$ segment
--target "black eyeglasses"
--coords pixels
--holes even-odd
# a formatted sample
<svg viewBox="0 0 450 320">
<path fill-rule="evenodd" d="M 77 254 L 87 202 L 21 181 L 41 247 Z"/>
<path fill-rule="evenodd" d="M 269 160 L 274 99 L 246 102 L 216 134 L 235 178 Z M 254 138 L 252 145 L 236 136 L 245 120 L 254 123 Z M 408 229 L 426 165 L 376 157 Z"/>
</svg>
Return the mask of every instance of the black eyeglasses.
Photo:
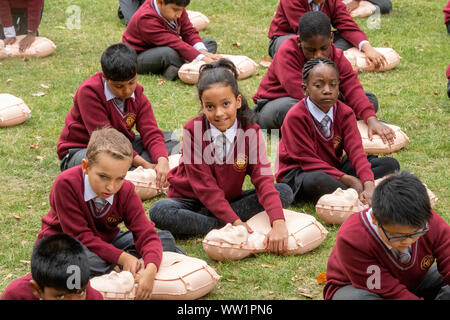
<svg viewBox="0 0 450 320">
<path fill-rule="evenodd" d="M 399 236 L 389 236 L 386 231 L 383 227 L 381 223 L 379 223 L 379 225 L 381 228 L 387 239 L 392 242 L 398 242 L 404 240 L 408 238 L 416 239 L 422 236 L 429 231 L 429 227 L 428 222 L 427 222 L 423 230 L 413 233 L 407 235 Z"/>
</svg>

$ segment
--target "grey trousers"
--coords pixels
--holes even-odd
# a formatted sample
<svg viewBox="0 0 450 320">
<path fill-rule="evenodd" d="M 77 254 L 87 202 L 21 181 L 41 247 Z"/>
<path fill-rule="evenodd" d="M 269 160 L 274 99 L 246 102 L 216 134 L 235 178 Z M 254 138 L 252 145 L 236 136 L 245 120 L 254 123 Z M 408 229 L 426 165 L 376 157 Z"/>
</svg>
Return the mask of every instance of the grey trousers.
<svg viewBox="0 0 450 320">
<path fill-rule="evenodd" d="M 200 236 L 205 235 L 213 229 L 221 228 L 225 225 L 222 221 L 216 218 L 199 200 L 195 199 L 166 198 L 155 202 L 149 210 L 149 218 L 155 223 L 156 227 L 170 231 L 176 238 L 184 238 L 192 236 Z M 230 203 L 232 209 L 242 221 L 246 221 L 258 213 L 264 210 L 258 199 L 255 189 L 245 190 L 240 198 Z M 280 194 L 280 198 L 283 208 L 289 207 L 293 200 L 293 192 L 287 184 L 279 183 L 274 185 Z"/>
<path fill-rule="evenodd" d="M 389 13 L 393 10 L 392 3 L 390 0 L 366 0 L 368 1 L 375 5 L 379 7 L 382 14 Z"/>
<path fill-rule="evenodd" d="M 178 70 L 186 61 L 179 55 L 177 51 L 169 47 L 166 46 L 162 47 L 154 47 L 138 54 L 138 74 L 160 74 L 168 80 L 176 80 L 178 77 Z M 217 44 L 214 39 L 204 38 L 202 40 L 206 47 L 208 52 L 213 53 L 217 53 Z"/>
<path fill-rule="evenodd" d="M 108 273 L 112 271 L 117 264 L 111 264 L 107 262 L 101 258 L 96 254 L 90 251 L 87 247 L 83 246 L 84 250 L 88 257 L 90 269 L 91 277 L 92 277 Z M 140 260 L 141 256 L 137 251 L 134 245 L 133 235 L 132 235 L 131 231 L 123 231 L 121 230 L 115 238 L 112 243 L 115 247 L 124 251 L 134 256 Z M 169 251 L 178 253 L 185 254 L 185 251 L 180 247 L 176 245 L 173 235 L 169 232 L 165 230 L 159 230 L 158 235 L 162 244 L 163 251 Z"/>
<path fill-rule="evenodd" d="M 444 283 L 442 275 L 438 272 L 436 264 L 433 264 L 418 287 L 413 292 L 417 297 L 422 297 L 426 300 L 450 300 L 450 286 Z M 331 300 L 383 300 L 383 298 L 377 294 L 367 290 L 355 288 L 351 285 L 347 285 L 337 290 Z"/>
<path fill-rule="evenodd" d="M 277 99 L 272 100 L 262 99 L 257 101 L 257 104 L 254 109 L 257 115 L 257 122 L 262 129 L 272 130 L 270 129 L 280 129 L 285 117 L 287 113 L 293 105 L 299 102 L 299 100 L 291 97 L 282 97 Z M 379 111 L 378 110 L 378 100 L 375 94 L 365 91 L 364 92 L 371 103 L 373 104 L 375 112 Z M 340 95 L 340 100 L 344 102 L 342 98 L 342 95 Z"/>
<path fill-rule="evenodd" d="M 81 164 L 82 160 L 86 158 L 87 148 L 75 148 L 73 149 L 69 149 L 69 151 L 66 155 L 61 161 L 60 166 L 61 171 L 63 171 L 70 168 Z M 165 140 L 166 149 L 169 155 L 180 153 L 180 141 L 176 136 L 174 132 L 168 131 L 163 131 L 164 136 Z M 151 163 L 153 162 L 150 156 L 145 148 L 142 143 L 140 135 L 136 135 L 132 143 L 133 149 L 142 157 L 147 161 Z M 134 167 L 131 168 L 134 169 Z"/>
<path fill-rule="evenodd" d="M 118 11 L 119 13 L 119 17 L 123 17 L 125 25 L 129 25 L 128 24 L 130 20 L 133 15 L 145 1 L 146 0 L 118 0 L 119 2 L 119 7 Z"/>
</svg>

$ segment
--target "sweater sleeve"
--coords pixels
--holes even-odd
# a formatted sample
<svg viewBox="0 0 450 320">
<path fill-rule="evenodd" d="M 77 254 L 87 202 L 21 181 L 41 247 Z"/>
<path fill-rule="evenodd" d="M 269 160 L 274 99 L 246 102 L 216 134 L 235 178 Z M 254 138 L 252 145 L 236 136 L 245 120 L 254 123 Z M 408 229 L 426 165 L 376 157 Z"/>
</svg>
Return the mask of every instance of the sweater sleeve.
<svg viewBox="0 0 450 320">
<path fill-rule="evenodd" d="M 203 158 L 202 135 L 198 138 L 195 137 L 194 133 L 185 128 L 183 131 L 183 150 L 184 166 L 192 189 L 198 200 L 218 219 L 225 223 L 232 223 L 239 219 L 239 218 L 232 208 L 226 198 L 224 191 L 219 187 L 211 169 L 210 165 L 206 163 Z M 186 151 L 190 149 L 190 154 Z"/>
<path fill-rule="evenodd" d="M 369 100 L 364 92 L 363 88 L 358 78 L 357 72 L 353 70 L 351 64 L 343 54 L 337 50 L 334 51 L 341 55 L 338 58 L 338 65 L 340 77 L 340 82 L 339 87 L 344 97 L 345 103 L 353 109 L 357 116 L 367 122 L 368 117 L 375 116 L 376 118 L 376 114 L 373 105 Z"/>
<path fill-rule="evenodd" d="M 360 243 L 355 243 L 356 235 L 351 232 L 346 234 L 345 232 L 340 230 L 336 241 L 337 257 L 343 273 L 355 288 L 369 291 L 377 294 L 385 299 L 392 300 L 422 300 L 408 290 L 406 286 L 393 276 L 390 271 L 383 266 L 374 258 L 375 254 L 371 252 L 369 248 Z"/>
<path fill-rule="evenodd" d="M 298 26 L 300 17 L 305 13 L 309 11 L 309 5 L 307 0 L 301 1 L 282 0 L 283 4 L 284 12 L 285 15 L 291 30 L 296 34 L 298 33 Z"/>
<path fill-rule="evenodd" d="M 357 122 L 353 112 L 345 113 L 345 118 L 343 119 L 344 125 L 345 130 L 343 130 L 344 135 L 343 137 L 344 145 L 344 149 L 347 154 L 349 160 L 355 170 L 357 175 L 361 181 L 363 183 L 367 181 L 374 181 L 374 175 L 371 169 L 371 165 L 368 160 L 363 148 L 361 136 L 357 126 Z"/>
<path fill-rule="evenodd" d="M 191 62 L 200 54 L 192 45 L 184 41 L 184 39 L 180 39 L 178 35 L 169 31 L 168 30 L 163 21 L 152 16 L 142 16 L 139 26 L 140 26 L 140 34 L 142 41 L 152 44 L 158 47 L 167 46 L 173 49 L 179 53 L 183 58 Z M 187 39 L 191 40 L 191 36 L 186 31 L 182 31 L 182 35 Z"/>
<path fill-rule="evenodd" d="M 275 189 L 273 173 L 270 164 L 269 159 L 267 158 L 265 142 L 260 129 L 258 128 L 253 135 L 245 134 L 251 137 L 253 136 L 257 138 L 256 144 L 250 141 L 249 148 L 249 167 L 248 171 L 250 175 L 252 184 L 255 186 L 257 196 L 259 201 L 267 213 L 271 224 L 274 220 L 285 219 L 279 192 Z"/>
<path fill-rule="evenodd" d="M 0 22 L 3 27 L 4 28 L 13 26 L 11 11 L 9 0 L 0 0 Z"/>
<path fill-rule="evenodd" d="M 40 24 L 42 8 L 44 3 L 44 0 L 34 0 L 32 1 L 28 1 L 28 30 L 33 31 L 37 31 Z"/>
<path fill-rule="evenodd" d="M 445 6 L 443 11 L 444 13 L 444 22 L 446 25 L 449 21 L 450 23 L 450 1 L 449 1 L 446 6 Z"/>
<path fill-rule="evenodd" d="M 344 173 L 321 159 L 317 153 L 314 144 L 312 136 L 314 128 L 309 125 L 306 117 L 302 117 L 293 112 L 291 108 L 287 115 L 281 128 L 282 138 L 283 143 L 280 144 L 280 148 L 284 148 L 285 153 L 280 151 L 280 154 L 286 154 L 287 158 L 299 164 L 303 171 L 313 172 L 317 171 L 321 171 L 326 173 L 338 180 L 344 175 Z"/>
<path fill-rule="evenodd" d="M 181 33 L 181 36 L 184 42 L 185 42 L 192 46 L 199 42 L 203 42 L 198 32 L 193 26 L 189 18 L 186 10 L 183 10 L 183 12 L 179 20 Z"/>
<path fill-rule="evenodd" d="M 77 239 L 92 252 L 96 254 L 101 258 L 109 263 L 116 264 L 123 251 L 106 242 L 96 235 L 90 227 L 86 217 L 80 206 L 79 200 L 76 196 L 77 192 L 74 188 L 75 186 L 65 179 L 57 179 L 52 189 L 50 196 L 50 204 L 57 215 L 63 232 Z"/>
<path fill-rule="evenodd" d="M 303 64 L 300 60 L 302 59 L 298 55 L 298 50 L 290 45 L 298 37 L 294 37 L 287 40 L 280 46 L 279 50 L 280 54 L 276 55 L 273 61 L 274 66 L 273 71 L 276 72 L 276 76 L 289 97 L 301 100 L 304 96 L 301 88 L 302 80 L 302 72 Z"/>
<path fill-rule="evenodd" d="M 332 26 L 337 29 L 342 37 L 349 42 L 354 46 L 358 48 L 359 43 L 364 40 L 368 40 L 366 35 L 359 27 L 348 12 L 344 3 L 340 0 L 333 1 L 327 1 L 327 5 L 329 6 L 330 14 L 330 18 Z"/>
<path fill-rule="evenodd" d="M 436 236 L 434 239 L 433 248 L 433 255 L 436 259 L 436 261 L 439 273 L 442 275 L 444 282 L 448 285 L 450 285 L 450 227 L 448 223 L 440 216 L 436 212 L 432 211 L 433 213 L 432 217 L 429 223 L 431 227 L 435 229 L 433 232 Z"/>
<path fill-rule="evenodd" d="M 139 109 L 139 113 L 136 118 L 136 130 L 140 133 L 142 141 L 152 160 L 155 164 L 157 162 L 158 158 L 163 157 L 168 158 L 168 155 L 165 144 L 165 140 L 163 132 L 159 128 L 150 103 L 144 95 L 142 105 Z"/>
<path fill-rule="evenodd" d="M 162 245 L 155 228 L 155 224 L 147 218 L 141 200 L 134 190 L 133 186 L 125 195 L 126 199 L 123 201 L 124 207 L 122 208 L 125 212 L 124 217 L 126 228 L 132 232 L 135 245 L 136 248 L 143 258 L 145 266 L 150 263 L 154 263 L 158 269 L 162 259 Z"/>
</svg>

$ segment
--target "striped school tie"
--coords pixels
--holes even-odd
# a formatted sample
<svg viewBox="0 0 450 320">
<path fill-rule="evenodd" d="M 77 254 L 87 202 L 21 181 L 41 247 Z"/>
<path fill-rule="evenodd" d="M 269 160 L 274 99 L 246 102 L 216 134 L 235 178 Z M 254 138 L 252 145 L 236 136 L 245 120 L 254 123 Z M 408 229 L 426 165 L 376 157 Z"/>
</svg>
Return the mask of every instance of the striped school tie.
<svg viewBox="0 0 450 320">
<path fill-rule="evenodd" d="M 215 145 L 215 150 L 217 159 L 219 159 L 222 161 L 225 159 L 226 155 L 226 139 L 225 134 L 222 133 L 216 137 L 214 145 Z"/>
<path fill-rule="evenodd" d="M 331 122 L 331 118 L 327 115 L 326 114 L 320 123 L 320 126 L 322 131 L 325 136 L 329 136 L 330 134 L 330 129 L 328 125 L 329 122 Z"/>
</svg>

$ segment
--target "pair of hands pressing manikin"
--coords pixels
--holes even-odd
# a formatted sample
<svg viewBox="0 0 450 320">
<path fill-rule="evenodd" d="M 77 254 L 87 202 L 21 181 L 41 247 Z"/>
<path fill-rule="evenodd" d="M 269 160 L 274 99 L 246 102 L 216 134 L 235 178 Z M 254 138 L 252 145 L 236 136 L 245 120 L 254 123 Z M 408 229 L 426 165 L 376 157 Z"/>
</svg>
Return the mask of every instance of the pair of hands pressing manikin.
<svg viewBox="0 0 450 320">
<path fill-rule="evenodd" d="M 37 33 L 29 31 L 27 35 L 19 42 L 19 48 L 20 52 L 23 52 L 30 47 L 33 42 L 35 41 Z M 8 37 L 10 38 L 5 38 L 4 42 L 4 46 L 13 45 L 16 41 L 16 37 Z"/>
</svg>

